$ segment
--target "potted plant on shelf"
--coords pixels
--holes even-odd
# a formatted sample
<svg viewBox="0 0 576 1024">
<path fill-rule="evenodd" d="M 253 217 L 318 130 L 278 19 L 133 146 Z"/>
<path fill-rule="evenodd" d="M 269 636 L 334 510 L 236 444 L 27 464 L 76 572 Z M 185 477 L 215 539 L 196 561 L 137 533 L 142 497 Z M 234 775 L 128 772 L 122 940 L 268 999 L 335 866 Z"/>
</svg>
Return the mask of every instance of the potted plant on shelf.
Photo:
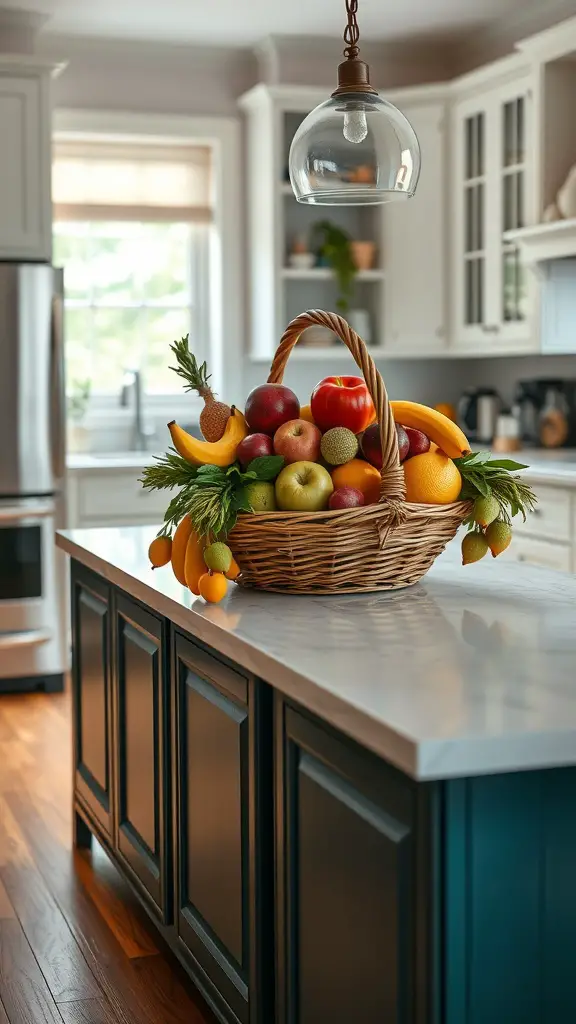
<svg viewBox="0 0 576 1024">
<path fill-rule="evenodd" d="M 350 303 L 354 289 L 354 283 L 359 269 L 363 269 L 358 262 L 355 246 L 368 244 L 374 247 L 374 243 L 354 243 L 344 230 L 328 221 L 322 221 L 314 225 L 314 235 L 321 240 L 318 251 L 321 262 L 330 266 L 335 276 L 339 291 L 336 307 L 342 314 L 346 315 L 350 324 L 369 346 L 372 342 L 370 313 L 365 309 L 350 309 Z"/>
<path fill-rule="evenodd" d="M 87 379 L 73 380 L 71 390 L 67 397 L 67 411 L 68 421 L 67 442 L 68 450 L 72 452 L 84 452 L 88 450 L 89 444 L 89 433 L 83 423 L 87 410 L 91 392 L 91 381 Z"/>
<path fill-rule="evenodd" d="M 337 309 L 344 315 L 348 312 L 357 270 L 355 263 L 352 256 L 351 239 L 345 231 L 329 221 L 321 221 L 314 225 L 314 236 L 318 243 L 318 253 L 322 263 L 329 266 L 332 270 L 335 277 L 339 293 L 336 305 Z"/>
</svg>

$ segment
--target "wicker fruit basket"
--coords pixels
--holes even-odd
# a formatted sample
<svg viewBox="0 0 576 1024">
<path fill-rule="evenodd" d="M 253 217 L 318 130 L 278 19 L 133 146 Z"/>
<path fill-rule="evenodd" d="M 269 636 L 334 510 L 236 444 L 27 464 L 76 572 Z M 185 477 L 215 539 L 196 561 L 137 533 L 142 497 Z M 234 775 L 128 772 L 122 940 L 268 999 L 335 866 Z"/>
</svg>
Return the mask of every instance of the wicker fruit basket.
<svg viewBox="0 0 576 1024">
<path fill-rule="evenodd" d="M 379 503 L 352 509 L 317 512 L 278 512 L 241 515 L 227 540 L 242 571 L 238 581 L 243 586 L 281 593 L 310 594 L 361 593 L 402 588 L 418 582 L 456 533 L 471 508 L 466 502 L 437 505 L 411 504 L 405 501 L 404 471 L 400 463 L 395 424 L 384 383 L 363 341 L 341 316 L 313 309 L 302 314 L 289 324 L 279 344 L 268 379 L 268 383 L 281 383 L 290 353 L 305 328 L 316 325 L 327 327 L 345 343 L 362 373 L 372 398 L 379 422 L 383 456 L 381 497 Z"/>
</svg>

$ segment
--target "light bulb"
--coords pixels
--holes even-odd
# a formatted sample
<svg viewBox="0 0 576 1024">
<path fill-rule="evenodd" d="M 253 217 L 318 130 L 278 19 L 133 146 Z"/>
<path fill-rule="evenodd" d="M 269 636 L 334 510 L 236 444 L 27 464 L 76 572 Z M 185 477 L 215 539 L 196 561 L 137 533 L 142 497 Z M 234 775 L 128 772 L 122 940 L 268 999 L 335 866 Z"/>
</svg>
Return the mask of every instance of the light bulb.
<svg viewBox="0 0 576 1024">
<path fill-rule="evenodd" d="M 368 132 L 368 128 L 365 111 L 361 109 L 355 109 L 344 111 L 343 132 L 344 137 L 349 143 L 360 144 L 367 136 Z"/>
</svg>

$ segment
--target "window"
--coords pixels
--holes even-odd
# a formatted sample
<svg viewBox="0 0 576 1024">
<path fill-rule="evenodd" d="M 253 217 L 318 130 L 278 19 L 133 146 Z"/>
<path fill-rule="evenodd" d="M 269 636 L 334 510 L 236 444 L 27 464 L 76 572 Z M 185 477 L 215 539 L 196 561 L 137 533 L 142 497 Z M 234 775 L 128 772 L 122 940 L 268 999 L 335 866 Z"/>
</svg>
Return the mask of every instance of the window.
<svg viewBox="0 0 576 1024">
<path fill-rule="evenodd" d="M 159 144 L 94 141 L 57 144 L 53 171 L 55 215 L 54 236 L 54 262 L 65 270 L 65 326 L 67 381 L 90 379 L 94 394 L 118 394 L 125 368 L 141 368 L 147 394 L 181 393 L 180 381 L 170 370 L 169 342 L 189 332 L 197 355 L 207 357 L 210 347 L 209 286 L 209 251 L 212 231 L 210 197 L 210 152 L 208 148 Z"/>
</svg>

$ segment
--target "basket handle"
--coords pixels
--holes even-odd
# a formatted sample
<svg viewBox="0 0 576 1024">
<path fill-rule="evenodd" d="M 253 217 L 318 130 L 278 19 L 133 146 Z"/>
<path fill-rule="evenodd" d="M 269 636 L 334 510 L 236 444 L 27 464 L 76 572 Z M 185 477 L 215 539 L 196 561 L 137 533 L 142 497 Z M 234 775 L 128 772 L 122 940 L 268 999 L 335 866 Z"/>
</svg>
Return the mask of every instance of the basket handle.
<svg viewBox="0 0 576 1024">
<path fill-rule="evenodd" d="M 393 499 L 404 501 L 405 497 L 404 474 L 400 463 L 396 428 L 384 382 L 364 342 L 342 316 L 318 310 L 310 310 L 293 319 L 284 332 L 277 349 L 267 383 L 281 383 L 290 353 L 304 330 L 313 325 L 324 326 L 338 336 L 346 345 L 362 373 L 374 405 L 379 425 L 383 457 L 381 475 L 382 483 L 380 500 Z"/>
</svg>

